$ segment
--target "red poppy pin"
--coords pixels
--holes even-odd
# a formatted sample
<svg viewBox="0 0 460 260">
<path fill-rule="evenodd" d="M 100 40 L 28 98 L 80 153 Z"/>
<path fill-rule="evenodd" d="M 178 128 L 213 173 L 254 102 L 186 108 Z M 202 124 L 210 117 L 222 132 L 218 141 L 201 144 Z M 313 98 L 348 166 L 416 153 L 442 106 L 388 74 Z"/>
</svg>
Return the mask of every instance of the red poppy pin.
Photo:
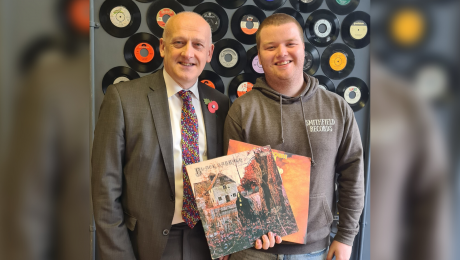
<svg viewBox="0 0 460 260">
<path fill-rule="evenodd" d="M 219 108 L 217 102 L 215 101 L 213 101 L 209 99 L 203 99 L 204 103 L 208 106 L 208 109 L 210 113 L 215 113 L 218 109 Z"/>
</svg>

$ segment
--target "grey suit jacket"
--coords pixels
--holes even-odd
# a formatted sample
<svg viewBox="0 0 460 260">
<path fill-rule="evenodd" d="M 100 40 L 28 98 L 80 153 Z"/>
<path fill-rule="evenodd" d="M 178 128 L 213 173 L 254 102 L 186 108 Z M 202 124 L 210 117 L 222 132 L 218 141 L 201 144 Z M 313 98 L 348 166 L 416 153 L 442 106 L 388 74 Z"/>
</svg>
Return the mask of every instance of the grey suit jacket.
<svg viewBox="0 0 460 260">
<path fill-rule="evenodd" d="M 173 161 L 172 134 L 167 93 L 162 69 L 153 74 L 131 81 L 109 86 L 101 106 L 94 137 L 92 157 L 92 195 L 96 232 L 97 255 L 99 259 L 121 260 L 140 259 L 160 259 L 167 242 L 174 212 L 175 200 Z M 206 131 L 208 159 L 212 159 L 223 155 L 223 126 L 229 107 L 229 98 L 217 91 L 199 82 L 198 87 Z M 203 101 L 204 97 L 216 101 L 220 107 L 215 113 L 210 113 Z"/>
</svg>

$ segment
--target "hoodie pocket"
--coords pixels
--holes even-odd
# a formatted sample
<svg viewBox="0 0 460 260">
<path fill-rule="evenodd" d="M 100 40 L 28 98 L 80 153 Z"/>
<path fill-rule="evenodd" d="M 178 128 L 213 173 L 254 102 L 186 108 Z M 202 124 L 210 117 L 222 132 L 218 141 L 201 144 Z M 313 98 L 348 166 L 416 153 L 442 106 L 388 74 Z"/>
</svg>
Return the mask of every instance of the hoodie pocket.
<svg viewBox="0 0 460 260">
<path fill-rule="evenodd" d="M 307 243 L 312 243 L 324 239 L 328 237 L 330 233 L 330 228 L 333 221 L 333 217 L 330 209 L 325 195 L 320 194 L 316 195 L 310 196 L 309 213 L 308 219 L 307 238 Z"/>
</svg>

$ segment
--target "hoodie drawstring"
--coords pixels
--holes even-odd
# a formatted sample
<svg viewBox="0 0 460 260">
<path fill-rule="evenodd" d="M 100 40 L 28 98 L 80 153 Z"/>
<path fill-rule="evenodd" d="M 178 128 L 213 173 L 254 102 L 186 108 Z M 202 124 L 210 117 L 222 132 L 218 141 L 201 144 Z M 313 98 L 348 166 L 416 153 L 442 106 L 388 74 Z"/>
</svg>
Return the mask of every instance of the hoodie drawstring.
<svg viewBox="0 0 460 260">
<path fill-rule="evenodd" d="M 315 163 L 313 155 L 313 152 L 310 139 L 308 128 L 306 124 L 306 120 L 304 110 L 303 102 L 302 97 L 304 96 L 300 96 L 300 100 L 302 112 L 304 123 L 304 125 L 306 129 L 308 141 L 311 154 L 312 164 L 312 166 L 315 166 L 316 163 Z"/>
<path fill-rule="evenodd" d="M 281 136 L 282 142 L 284 145 L 284 136 L 283 121 L 282 103 L 282 95 L 278 96 L 280 97 L 280 107 L 281 119 L 280 123 L 281 127 Z"/>
</svg>

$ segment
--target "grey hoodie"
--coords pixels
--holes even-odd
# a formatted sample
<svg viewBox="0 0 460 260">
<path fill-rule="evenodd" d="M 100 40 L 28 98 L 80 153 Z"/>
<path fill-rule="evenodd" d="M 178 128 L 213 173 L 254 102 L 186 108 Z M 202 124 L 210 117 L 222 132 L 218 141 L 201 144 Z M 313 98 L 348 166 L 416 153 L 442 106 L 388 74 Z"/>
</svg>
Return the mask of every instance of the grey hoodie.
<svg viewBox="0 0 460 260">
<path fill-rule="evenodd" d="M 251 91 L 236 100 L 229 110 L 224 129 L 224 152 L 228 150 L 228 140 L 232 139 L 262 146 L 269 145 L 274 149 L 305 156 L 311 157 L 312 163 L 310 181 L 310 194 L 307 239 L 306 245 L 290 244 L 280 244 L 266 251 L 277 254 L 306 254 L 326 248 L 329 244 L 329 236 L 333 219 L 332 210 L 334 195 L 334 176 L 338 173 L 338 185 L 339 201 L 337 205 L 340 218 L 338 226 L 338 231 L 334 239 L 345 244 L 352 246 L 354 238 L 358 231 L 359 226 L 358 222 L 364 205 L 364 190 L 363 153 L 360 133 L 352 110 L 343 98 L 334 93 L 319 88 L 317 79 L 304 73 L 306 86 L 300 96 L 296 97 L 285 96 L 275 91 L 267 85 L 265 78 L 259 78 Z"/>
</svg>

